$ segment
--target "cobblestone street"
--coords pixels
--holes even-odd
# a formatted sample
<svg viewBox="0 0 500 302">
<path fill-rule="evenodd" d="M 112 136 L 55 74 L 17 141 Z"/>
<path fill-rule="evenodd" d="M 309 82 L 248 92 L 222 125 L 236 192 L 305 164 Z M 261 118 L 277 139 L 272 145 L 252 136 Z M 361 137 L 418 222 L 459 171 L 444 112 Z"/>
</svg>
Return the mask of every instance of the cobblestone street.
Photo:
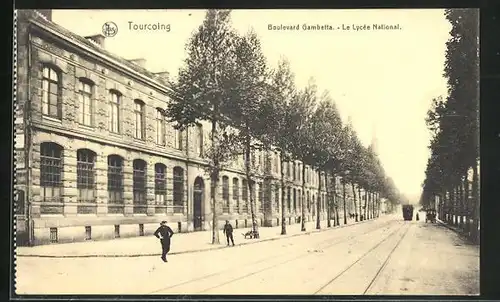
<svg viewBox="0 0 500 302">
<path fill-rule="evenodd" d="M 78 294 L 82 293 L 103 294 L 333 294 L 430 294 L 473 295 L 479 293 L 479 247 L 466 245 L 455 233 L 439 224 L 427 224 L 422 221 L 403 222 L 399 215 L 392 215 L 346 227 L 331 229 L 252 244 L 200 252 L 171 255 L 168 263 L 162 263 L 158 256 L 126 257 L 47 258 L 31 257 L 17 257 L 17 294 Z M 111 243 L 105 242 L 86 243 L 95 247 Z M 178 242 L 173 241 L 173 246 L 180 244 L 182 236 L 189 237 L 189 235 L 177 235 Z M 139 239 L 124 240 L 124 242 L 136 243 Z M 151 241 L 158 244 L 154 238 L 139 238 Z M 242 242 L 239 232 L 236 232 L 238 241 Z M 192 236 L 201 236 L 201 232 Z"/>
</svg>

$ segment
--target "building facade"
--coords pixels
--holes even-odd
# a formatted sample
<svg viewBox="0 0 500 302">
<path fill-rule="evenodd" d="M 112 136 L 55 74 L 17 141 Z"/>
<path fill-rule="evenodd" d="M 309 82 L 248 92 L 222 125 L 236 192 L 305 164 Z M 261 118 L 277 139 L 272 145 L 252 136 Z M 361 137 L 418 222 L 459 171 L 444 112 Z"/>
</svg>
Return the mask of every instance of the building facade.
<svg viewBox="0 0 500 302">
<path fill-rule="evenodd" d="M 162 220 L 166 220 L 175 232 L 187 232 L 211 229 L 212 209 L 210 202 L 210 180 L 206 171 L 207 161 L 201 156 L 209 141 L 210 124 L 205 124 L 180 131 L 167 122 L 163 112 L 167 105 L 169 88 L 165 79 L 166 73 L 152 73 L 143 68 L 144 59 L 126 60 L 105 50 L 105 36 L 80 37 L 53 23 L 47 11 L 17 11 L 16 130 L 16 222 L 18 245 L 28 241 L 35 245 L 41 244 L 150 235 Z M 249 195 L 254 195 L 257 220 L 260 226 L 275 226 L 281 224 L 280 152 L 256 150 L 252 158 L 255 185 L 253 192 L 247 192 L 243 158 L 235 159 L 221 174 L 216 199 L 219 205 L 219 228 L 228 219 L 236 228 L 251 227 Z M 318 194 L 321 202 L 321 219 L 326 219 L 326 190 L 318 191 L 319 181 L 325 182 L 324 175 L 307 166 L 305 174 L 306 190 L 302 193 L 302 163 L 296 161 L 284 163 L 284 172 L 286 178 L 285 199 L 287 225 L 297 223 L 301 213 L 301 198 L 304 198 L 307 220 L 315 219 Z"/>
</svg>

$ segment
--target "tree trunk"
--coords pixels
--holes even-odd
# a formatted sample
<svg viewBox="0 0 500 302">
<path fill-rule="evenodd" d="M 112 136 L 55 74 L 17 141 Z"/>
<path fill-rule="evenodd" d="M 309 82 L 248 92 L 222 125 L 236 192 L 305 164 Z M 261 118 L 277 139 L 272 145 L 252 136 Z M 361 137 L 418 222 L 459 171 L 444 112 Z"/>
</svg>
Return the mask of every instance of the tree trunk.
<svg viewBox="0 0 500 302">
<path fill-rule="evenodd" d="M 344 225 L 348 224 L 347 223 L 346 202 L 346 185 L 344 181 L 342 181 L 343 191 L 343 207 L 344 221 Z M 337 216 L 337 220 L 338 222 L 338 218 Z"/>
<path fill-rule="evenodd" d="M 351 183 L 353 195 L 353 199 L 355 211 L 355 222 L 358 222 L 357 204 L 357 202 L 356 191 L 354 183 Z M 361 205 L 361 200 L 360 203 Z M 361 216 L 361 211 L 360 214 Z"/>
<path fill-rule="evenodd" d="M 305 222 L 305 182 L 305 164 L 306 163 L 302 162 L 302 192 L 303 198 L 301 198 L 301 231 L 305 232 L 306 231 Z"/>
<path fill-rule="evenodd" d="M 472 238 L 475 242 L 479 244 L 480 240 L 480 234 L 479 229 L 480 221 L 480 206 L 479 185 L 478 164 L 476 160 L 473 167 L 472 195 L 473 204 L 473 219 L 472 230 L 471 235 L 472 233 Z"/>
<path fill-rule="evenodd" d="M 370 214 L 372 217 L 372 219 L 375 218 L 375 192 L 371 192 L 370 195 L 370 196 L 372 203 L 371 207 L 370 211 L 371 209 L 371 214 Z"/>
<path fill-rule="evenodd" d="M 369 192 L 370 191 L 366 190 L 364 192 L 364 206 L 362 220 L 366 219 L 364 218 L 370 219 L 369 214 L 369 196 Z"/>
<path fill-rule="evenodd" d="M 469 195 L 470 197 L 469 185 L 469 181 L 466 176 L 464 180 L 464 205 L 465 223 L 464 228 L 467 235 L 470 236 L 470 217 L 471 219 L 470 210 L 470 203 L 469 205 L 470 200 Z"/>
<path fill-rule="evenodd" d="M 316 224 L 316 229 L 321 229 L 320 220 L 321 202 L 321 198 L 322 194 L 321 189 L 322 188 L 321 183 L 321 172 L 318 168 L 318 192 L 316 210 L 317 208 L 316 219 L 317 217 Z"/>
<path fill-rule="evenodd" d="M 210 195 L 213 215 L 212 216 L 212 244 L 220 244 L 220 238 L 219 236 L 217 210 L 218 210 L 217 203 L 216 194 L 218 186 L 219 170 L 219 163 L 216 154 L 214 154 L 213 159 L 214 166 L 211 172 L 211 190 Z M 217 128 L 217 121 L 216 118 L 212 119 L 211 140 L 214 144 Z"/>
<path fill-rule="evenodd" d="M 363 221 L 364 220 L 366 216 L 362 208 L 363 207 L 361 197 L 361 195 L 357 196 L 359 197 L 359 214 L 360 218 L 359 216 L 359 221 Z M 359 191 L 359 187 L 358 185 L 358 189 Z M 365 209 L 366 211 L 366 206 Z"/>
<path fill-rule="evenodd" d="M 285 209 L 286 211 L 285 204 L 285 181 L 283 167 L 284 167 L 283 152 L 280 156 L 280 164 L 281 184 L 281 231 L 281 235 L 286 235 L 286 218 Z"/>
<path fill-rule="evenodd" d="M 328 174 L 329 173 L 325 172 L 325 189 L 327 193 L 327 203 L 326 208 L 327 214 L 327 228 L 330 228 L 331 226 L 331 212 L 332 200 L 331 202 L 332 196 L 332 192 L 330 192 L 329 179 Z"/>
<path fill-rule="evenodd" d="M 248 133 L 248 127 L 247 129 L 247 134 L 245 140 L 245 152 L 246 156 L 245 167 L 247 182 L 248 189 L 250 202 L 251 211 L 252 227 L 252 231 L 258 235 L 253 237 L 253 238 L 257 237 L 258 238 L 259 236 L 257 232 L 257 225 L 255 213 L 254 202 L 254 196 L 253 191 L 254 185 L 251 174 L 251 166 L 250 168 L 251 162 L 251 139 Z"/>
<path fill-rule="evenodd" d="M 216 194 L 218 178 L 217 176 L 218 172 L 214 172 L 212 173 L 211 182 L 211 202 L 213 214 L 212 217 L 213 217 L 212 224 L 212 244 L 219 244 L 220 242 L 220 238 L 219 236 L 217 211 L 218 211 Z"/>
<path fill-rule="evenodd" d="M 464 230 L 464 189 L 462 177 L 459 184 L 459 200 L 460 204 L 459 211 L 459 225 L 460 229 Z"/>
</svg>

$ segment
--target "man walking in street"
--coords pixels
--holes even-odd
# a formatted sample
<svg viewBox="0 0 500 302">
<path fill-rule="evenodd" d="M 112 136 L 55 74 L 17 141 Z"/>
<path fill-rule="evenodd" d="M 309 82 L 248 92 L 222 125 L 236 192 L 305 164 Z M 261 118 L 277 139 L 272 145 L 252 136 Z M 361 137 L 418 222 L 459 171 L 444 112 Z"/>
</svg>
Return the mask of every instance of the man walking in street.
<svg viewBox="0 0 500 302">
<path fill-rule="evenodd" d="M 161 244 L 162 248 L 162 254 L 161 258 L 164 262 L 168 262 L 166 258 L 167 253 L 170 251 L 170 239 L 173 235 L 174 234 L 171 228 L 168 226 L 166 221 L 161 221 L 160 226 L 154 233 L 155 236 L 160 239 Z"/>
<path fill-rule="evenodd" d="M 229 241 L 231 240 L 233 247 L 235 244 L 234 245 L 233 232 L 233 228 L 231 224 L 230 224 L 228 220 L 226 220 L 226 224 L 224 226 L 223 232 L 226 236 L 227 240 L 227 244 L 229 247 Z"/>
</svg>

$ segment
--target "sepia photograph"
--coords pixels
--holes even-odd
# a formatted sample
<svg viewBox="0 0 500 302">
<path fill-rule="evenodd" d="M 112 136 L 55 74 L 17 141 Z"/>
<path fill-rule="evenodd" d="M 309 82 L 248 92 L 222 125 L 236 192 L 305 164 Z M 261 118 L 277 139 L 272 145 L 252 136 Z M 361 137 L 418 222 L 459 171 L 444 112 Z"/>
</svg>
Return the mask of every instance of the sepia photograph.
<svg viewBox="0 0 500 302">
<path fill-rule="evenodd" d="M 16 295 L 315 295 L 331 296 L 354 295 L 431 295 L 478 296 L 480 292 L 479 9 L 232 9 L 79 10 L 67 9 L 14 10 L 14 226 L 14 286 Z"/>
</svg>

